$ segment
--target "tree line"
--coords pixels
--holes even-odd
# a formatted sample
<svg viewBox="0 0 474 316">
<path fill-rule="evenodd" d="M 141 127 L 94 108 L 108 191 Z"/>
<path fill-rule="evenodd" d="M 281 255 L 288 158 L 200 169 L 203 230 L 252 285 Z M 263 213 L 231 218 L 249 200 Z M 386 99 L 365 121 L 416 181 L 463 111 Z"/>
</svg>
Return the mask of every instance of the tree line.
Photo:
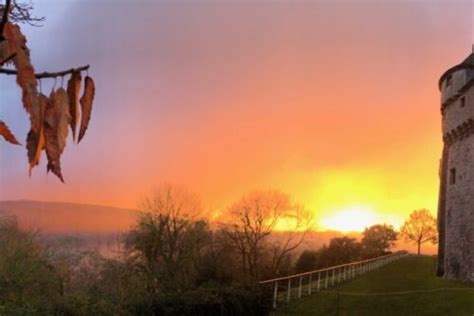
<svg viewBox="0 0 474 316">
<path fill-rule="evenodd" d="M 308 230 L 313 226 L 311 213 L 284 193 L 276 191 L 258 191 L 247 194 L 227 208 L 218 221 L 206 221 L 205 211 L 198 197 L 180 187 L 164 186 L 143 202 L 135 226 L 122 237 L 119 251 L 115 258 L 105 258 L 92 251 L 79 250 L 71 240 L 65 239 L 61 245 L 48 245 L 38 234 L 20 229 L 15 219 L 3 218 L 0 223 L 0 314 L 5 315 L 219 315 L 266 315 L 270 309 L 271 294 L 257 285 L 257 281 L 276 276 L 349 262 L 388 253 L 398 237 L 392 226 L 382 224 L 366 228 L 360 241 L 347 237 L 334 238 L 319 250 L 306 250 L 298 258 L 294 258 L 295 251 L 302 243 Z"/>
</svg>

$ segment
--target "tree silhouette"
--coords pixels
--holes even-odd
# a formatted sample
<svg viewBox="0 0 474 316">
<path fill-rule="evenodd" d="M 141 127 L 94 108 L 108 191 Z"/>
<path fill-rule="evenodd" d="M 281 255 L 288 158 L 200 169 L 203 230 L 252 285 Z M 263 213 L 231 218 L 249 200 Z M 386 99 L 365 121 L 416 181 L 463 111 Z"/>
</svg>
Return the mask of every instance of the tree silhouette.
<svg viewBox="0 0 474 316">
<path fill-rule="evenodd" d="M 394 245 L 397 238 L 397 234 L 394 229 L 392 225 L 382 224 L 377 224 L 365 229 L 363 233 L 363 237 L 361 241 L 363 249 L 364 255 L 369 258 L 379 256 L 387 253 Z"/>
<path fill-rule="evenodd" d="M 229 208 L 228 214 L 230 223 L 226 227 L 225 231 L 239 252 L 242 272 L 257 281 L 261 276 L 263 265 L 267 266 L 272 274 L 279 273 L 279 269 L 286 257 L 302 243 L 306 232 L 311 225 L 311 214 L 300 205 L 293 203 L 288 195 L 277 191 L 256 191 L 248 194 Z M 269 237 L 274 232 L 275 238 L 271 242 Z M 275 230 L 279 230 L 278 235 Z"/>
<path fill-rule="evenodd" d="M 165 185 L 155 191 L 153 195 L 143 201 L 140 213 L 136 227 L 128 234 L 126 242 L 127 247 L 144 269 L 147 275 L 151 276 L 151 285 L 154 292 L 158 291 L 164 286 L 171 286 L 181 289 L 190 286 L 196 273 L 196 264 L 204 247 L 209 234 L 209 228 L 206 221 L 197 218 L 202 209 L 199 199 L 183 188 L 169 185 Z"/>
<path fill-rule="evenodd" d="M 417 246 L 417 250 L 418 256 L 421 252 L 421 244 L 428 242 L 436 243 L 438 239 L 437 225 L 436 220 L 430 213 L 427 209 L 420 209 L 412 212 L 410 215 L 408 220 L 406 220 L 401 229 L 401 234 L 403 239 L 409 242 L 415 243 Z"/>
<path fill-rule="evenodd" d="M 354 238 L 344 236 L 342 237 L 336 237 L 331 239 L 328 246 L 323 246 L 320 250 L 320 267 L 324 267 L 337 265 L 347 263 L 353 261 L 360 260 L 361 250 L 361 244 Z"/>
</svg>

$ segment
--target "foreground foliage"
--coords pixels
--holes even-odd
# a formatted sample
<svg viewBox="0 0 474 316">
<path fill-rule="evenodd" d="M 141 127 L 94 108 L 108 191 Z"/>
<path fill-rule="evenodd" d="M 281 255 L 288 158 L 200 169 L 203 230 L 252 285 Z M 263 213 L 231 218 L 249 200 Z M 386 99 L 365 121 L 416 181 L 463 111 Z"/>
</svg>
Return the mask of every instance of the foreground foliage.
<svg viewBox="0 0 474 316">
<path fill-rule="evenodd" d="M 18 24 L 12 23 L 13 20 L 23 22 L 43 21 L 32 17 L 29 13 L 31 6 L 18 4 L 14 1 L 7 0 L 5 5 L 0 5 L 0 74 L 16 75 L 16 81 L 21 90 L 23 107 L 29 115 L 30 123 L 30 129 L 26 138 L 26 147 L 30 170 L 30 175 L 33 168 L 39 164 L 42 151 L 46 151 L 47 161 L 47 172 L 51 171 L 64 183 L 60 162 L 60 158 L 66 146 L 69 125 L 71 129 L 73 141 L 75 141 L 77 127 L 80 123 L 78 142 L 83 138 L 91 117 L 92 106 L 95 93 L 95 86 L 92 78 L 87 75 L 84 81 L 84 92 L 80 98 L 82 76 L 80 71 L 86 71 L 89 66 L 53 73 L 36 73 L 30 58 L 30 51 L 27 46 L 27 41 Z M 49 97 L 41 92 L 41 84 L 37 84 L 41 79 L 61 77 L 61 83 L 66 75 L 70 77 L 67 83 L 67 91 L 61 87 L 55 90 L 55 83 Z M 20 143 L 6 124 L 0 118 L 0 134 L 6 141 L 16 145 Z M 79 117 L 82 111 L 82 118 Z"/>
<path fill-rule="evenodd" d="M 94 252 L 81 249 L 78 241 L 67 237 L 60 242 L 56 240 L 54 244 L 44 242 L 49 239 L 21 230 L 15 220 L 0 217 L 0 315 L 243 315 L 265 315 L 269 311 L 271 294 L 258 287 L 256 280 L 242 279 L 238 253 L 231 242 L 221 230 L 211 230 L 207 221 L 189 216 L 200 212 L 200 205 L 193 196 L 185 191 L 166 186 L 145 203 L 135 227 L 124 236 L 121 249 L 114 258 L 104 258 Z"/>
</svg>

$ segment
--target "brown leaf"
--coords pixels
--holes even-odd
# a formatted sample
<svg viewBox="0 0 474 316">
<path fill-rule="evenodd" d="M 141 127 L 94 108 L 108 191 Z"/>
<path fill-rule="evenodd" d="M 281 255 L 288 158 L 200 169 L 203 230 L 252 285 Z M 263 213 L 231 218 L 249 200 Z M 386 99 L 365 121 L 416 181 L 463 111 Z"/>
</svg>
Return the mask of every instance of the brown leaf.
<svg viewBox="0 0 474 316">
<path fill-rule="evenodd" d="M 18 25 L 7 23 L 4 30 L 4 34 L 9 46 L 8 54 L 15 54 L 13 61 L 18 73 L 17 76 L 17 82 L 22 90 L 22 100 L 24 107 L 30 116 L 31 128 L 38 133 L 41 125 L 40 108 L 38 97 L 37 84 L 34 69 L 30 62 L 28 47 L 26 47 L 26 37 L 22 34 Z"/>
<path fill-rule="evenodd" d="M 74 71 L 71 76 L 67 84 L 67 92 L 69 100 L 70 112 L 71 120 L 70 124 L 74 141 L 75 141 L 76 129 L 76 125 L 79 120 L 80 113 L 79 112 L 79 97 L 81 82 L 81 75 L 80 71 Z"/>
<path fill-rule="evenodd" d="M 16 138 L 12 133 L 6 124 L 2 121 L 0 121 L 0 135 L 7 141 L 13 144 L 20 145 L 20 144 Z"/>
<path fill-rule="evenodd" d="M 41 124 L 39 132 L 37 132 L 32 129 L 31 128 L 27 136 L 26 145 L 29 162 L 30 168 L 29 173 L 31 177 L 31 172 L 34 167 L 38 165 L 40 160 L 41 152 L 44 148 L 45 145 L 44 130 L 43 124 Z M 48 98 L 44 95 L 40 94 L 39 98 L 40 106 L 40 110 L 41 120 L 43 120 L 45 110 L 47 106 L 48 102 Z"/>
<path fill-rule="evenodd" d="M 61 171 L 60 162 L 60 157 L 65 148 L 68 131 L 68 126 L 70 122 L 70 114 L 68 100 L 68 96 L 66 92 L 62 87 L 55 92 L 52 92 L 48 101 L 44 116 L 44 132 L 46 153 L 48 158 L 47 171 L 52 171 L 63 183 L 64 181 Z"/>
<path fill-rule="evenodd" d="M 92 107 L 95 94 L 95 86 L 94 82 L 92 78 L 86 75 L 85 81 L 85 85 L 84 92 L 80 100 L 82 112 L 81 124 L 79 134 L 78 143 L 83 138 L 88 127 L 89 122 L 91 117 Z"/>
<path fill-rule="evenodd" d="M 10 52 L 8 42 L 6 41 L 1 41 L 0 44 L 0 66 L 6 66 L 13 62 L 12 59 L 10 59 L 13 54 L 13 53 Z"/>
</svg>

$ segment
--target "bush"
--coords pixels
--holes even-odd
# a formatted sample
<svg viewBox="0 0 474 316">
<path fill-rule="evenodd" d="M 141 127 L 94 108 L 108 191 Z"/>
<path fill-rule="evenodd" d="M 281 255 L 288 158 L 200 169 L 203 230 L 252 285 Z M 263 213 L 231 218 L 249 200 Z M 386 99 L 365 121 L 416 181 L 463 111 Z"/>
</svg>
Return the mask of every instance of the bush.
<svg viewBox="0 0 474 316">
<path fill-rule="evenodd" d="M 211 287 L 201 287 L 181 293 L 177 292 L 166 294 L 160 297 L 155 303 L 153 312 L 160 315 L 258 315 L 265 315 L 269 313 L 271 307 L 270 294 L 257 287 L 228 287 L 215 286 Z"/>
<path fill-rule="evenodd" d="M 53 267 L 50 263 L 48 253 L 36 242 L 34 234 L 20 230 L 15 220 L 10 218 L 0 218 L 0 315 L 36 315 L 51 314 L 54 309 L 54 304 L 59 300 L 60 292 L 60 285 L 59 278 Z"/>
</svg>

